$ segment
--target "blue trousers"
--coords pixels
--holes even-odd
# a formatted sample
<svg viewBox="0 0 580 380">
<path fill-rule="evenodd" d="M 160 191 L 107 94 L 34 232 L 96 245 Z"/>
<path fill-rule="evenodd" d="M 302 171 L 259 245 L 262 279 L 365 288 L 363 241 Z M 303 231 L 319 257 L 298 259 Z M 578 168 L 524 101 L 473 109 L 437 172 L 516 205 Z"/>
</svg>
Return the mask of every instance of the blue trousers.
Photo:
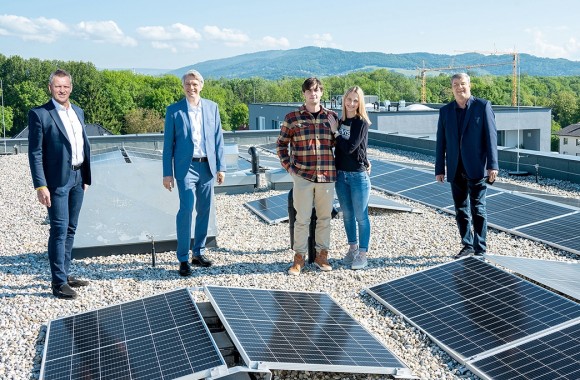
<svg viewBox="0 0 580 380">
<path fill-rule="evenodd" d="M 369 176 L 366 171 L 362 172 L 350 172 L 338 170 L 337 179 L 335 186 L 336 192 L 343 215 L 343 220 L 346 233 L 349 244 L 358 244 L 360 250 L 368 251 L 370 240 L 371 229 L 368 214 L 368 207 L 371 185 Z M 357 240 L 357 226 L 359 236 Z"/>
<path fill-rule="evenodd" d="M 472 247 L 476 253 L 486 253 L 487 222 L 486 205 L 486 197 L 487 185 L 484 178 L 475 180 L 469 179 L 458 173 L 451 184 L 452 195 L 456 214 L 456 220 L 463 246 Z"/>
<path fill-rule="evenodd" d="M 69 271 L 72 249 L 79 216 L 84 197 L 81 170 L 72 170 L 67 184 L 61 187 L 53 188 L 49 188 L 51 199 L 51 207 L 47 208 L 50 221 L 50 230 L 48 244 L 48 255 L 50 264 L 53 286 L 60 286 L 66 283 Z"/>
<path fill-rule="evenodd" d="M 194 235 L 194 241 L 192 251 L 194 256 L 200 256 L 204 253 L 207 236 L 213 190 L 213 177 L 208 162 L 196 162 L 192 161 L 188 173 L 184 179 L 180 180 L 176 180 L 180 202 L 180 206 L 176 218 L 177 244 L 177 257 L 180 262 L 188 261 L 191 244 L 191 231 L 194 206 L 196 213 Z"/>
</svg>

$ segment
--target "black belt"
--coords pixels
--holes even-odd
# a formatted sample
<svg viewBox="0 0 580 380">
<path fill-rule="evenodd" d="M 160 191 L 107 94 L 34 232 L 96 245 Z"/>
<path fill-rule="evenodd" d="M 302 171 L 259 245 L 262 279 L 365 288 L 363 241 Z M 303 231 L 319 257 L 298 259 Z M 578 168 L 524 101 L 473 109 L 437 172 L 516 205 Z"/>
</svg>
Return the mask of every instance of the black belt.
<svg viewBox="0 0 580 380">
<path fill-rule="evenodd" d="M 206 157 L 194 157 L 193 156 L 192 161 L 197 162 L 208 162 L 208 158 Z"/>
<path fill-rule="evenodd" d="M 71 168 L 72 170 L 76 171 L 80 169 L 81 169 L 82 165 L 82 163 L 77 165 L 72 165 Z"/>
</svg>

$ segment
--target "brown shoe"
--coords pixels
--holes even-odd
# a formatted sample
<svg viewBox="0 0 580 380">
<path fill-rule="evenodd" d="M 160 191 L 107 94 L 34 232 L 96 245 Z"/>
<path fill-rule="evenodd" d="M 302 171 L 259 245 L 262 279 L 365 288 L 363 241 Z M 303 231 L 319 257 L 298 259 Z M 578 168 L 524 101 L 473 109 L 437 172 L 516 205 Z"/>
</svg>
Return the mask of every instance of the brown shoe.
<svg viewBox="0 0 580 380">
<path fill-rule="evenodd" d="M 328 251 L 323 249 L 318 253 L 317 254 L 314 263 L 320 270 L 325 271 L 331 271 L 332 269 L 331 265 L 329 263 L 327 258 L 328 254 Z"/>
<path fill-rule="evenodd" d="M 301 271 L 305 264 L 304 256 L 298 253 L 297 252 L 294 256 L 294 260 L 293 265 L 289 268 L 288 273 L 290 275 L 299 275 Z"/>
</svg>

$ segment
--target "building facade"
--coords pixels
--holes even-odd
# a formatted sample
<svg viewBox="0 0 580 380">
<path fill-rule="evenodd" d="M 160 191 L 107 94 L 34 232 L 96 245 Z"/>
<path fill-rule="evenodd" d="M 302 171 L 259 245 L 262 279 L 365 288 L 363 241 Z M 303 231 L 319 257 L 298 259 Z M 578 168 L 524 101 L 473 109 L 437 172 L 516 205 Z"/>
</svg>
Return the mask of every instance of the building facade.
<svg viewBox="0 0 580 380">
<path fill-rule="evenodd" d="M 551 109 L 540 107 L 524 107 L 492 106 L 495 113 L 498 132 L 498 145 L 508 148 L 517 148 L 546 152 L 550 152 L 551 114 Z M 391 107 L 389 111 L 382 107 L 378 110 L 368 109 L 372 124 L 371 129 L 387 133 L 413 136 L 435 140 L 439 111 L 443 104 L 430 104 L 419 106 L 412 104 L 405 107 Z M 262 130 L 279 129 L 285 115 L 299 107 L 301 103 L 262 103 L 249 105 L 250 130 Z M 333 107 L 333 109 L 340 113 L 340 107 Z M 325 106 L 330 107 L 329 103 Z"/>
</svg>

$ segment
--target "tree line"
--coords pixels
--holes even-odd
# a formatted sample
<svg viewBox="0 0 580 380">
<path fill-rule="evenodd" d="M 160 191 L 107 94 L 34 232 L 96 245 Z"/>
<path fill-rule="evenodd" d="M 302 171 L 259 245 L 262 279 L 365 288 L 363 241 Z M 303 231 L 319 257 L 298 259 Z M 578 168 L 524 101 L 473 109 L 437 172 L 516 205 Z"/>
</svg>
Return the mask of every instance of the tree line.
<svg viewBox="0 0 580 380">
<path fill-rule="evenodd" d="M 73 89 L 71 100 L 84 109 L 86 122 L 99 124 L 116 134 L 150 133 L 162 131 L 166 106 L 184 97 L 180 78 L 173 75 L 153 76 L 139 74 L 131 71 L 99 70 L 90 62 L 26 59 L 16 56 L 7 57 L 0 54 L 0 78 L 3 84 L 4 120 L 8 136 L 14 136 L 26 127 L 28 110 L 49 100 L 48 79 L 50 73 L 59 68 L 69 71 L 73 77 Z M 271 80 L 256 77 L 240 79 L 206 79 L 202 96 L 219 103 L 222 124 L 225 130 L 235 130 L 249 123 L 248 104 L 270 102 L 303 102 L 301 87 L 304 78 L 286 78 Z M 544 77 L 521 75 L 518 88 L 518 103 L 522 106 L 538 106 L 552 108 L 552 132 L 580 121 L 580 76 Z M 324 85 L 324 100 L 330 101 L 331 97 L 342 94 L 349 86 L 358 85 L 369 95 L 378 95 L 381 100 L 404 100 L 408 103 L 420 101 L 421 83 L 420 78 L 407 76 L 384 69 L 354 73 L 346 75 L 321 78 Z M 472 80 L 472 94 L 488 99 L 495 105 L 511 105 L 512 76 L 481 76 L 470 72 Z M 453 99 L 448 73 L 427 78 L 426 99 L 428 103 L 447 103 Z"/>
</svg>

